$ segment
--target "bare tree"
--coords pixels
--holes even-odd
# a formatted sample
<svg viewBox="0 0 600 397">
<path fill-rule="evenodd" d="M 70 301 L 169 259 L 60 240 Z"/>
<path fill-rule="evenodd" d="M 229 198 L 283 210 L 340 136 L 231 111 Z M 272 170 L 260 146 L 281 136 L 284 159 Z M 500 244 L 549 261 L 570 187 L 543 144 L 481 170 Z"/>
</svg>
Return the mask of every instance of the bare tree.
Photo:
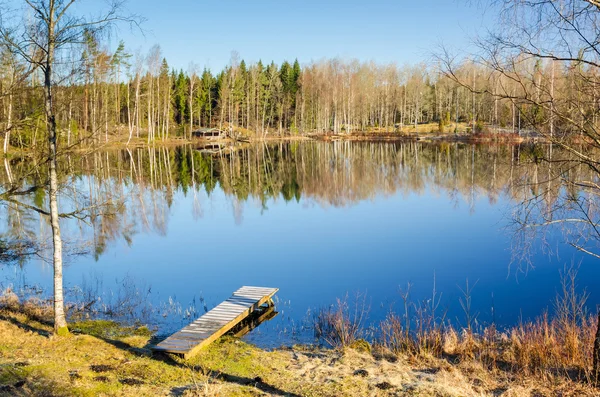
<svg viewBox="0 0 600 397">
<path fill-rule="evenodd" d="M 123 1 L 113 1 L 98 17 L 90 19 L 70 13 L 71 8 L 78 0 L 24 0 L 23 17 L 20 21 L 11 17 L 16 11 L 3 8 L 0 12 L 0 36 L 12 53 L 43 72 L 44 106 L 48 144 L 47 160 L 49 171 L 48 195 L 50 210 L 48 214 L 51 226 L 53 239 L 54 291 L 54 329 L 57 334 L 62 335 L 69 333 L 64 310 L 63 279 L 63 259 L 58 198 L 57 141 L 56 105 L 54 99 L 54 90 L 57 83 L 57 69 L 64 61 L 63 54 L 69 49 L 85 42 L 91 31 L 97 33 L 107 29 L 119 20 L 137 24 L 137 19 L 133 17 L 123 17 L 120 13 Z M 12 26 L 9 21 L 17 21 Z"/>
<path fill-rule="evenodd" d="M 596 0 L 546 0 L 532 1 L 510 0 L 490 0 L 492 4 L 500 8 L 502 29 L 478 41 L 480 52 L 476 58 L 478 63 L 488 70 L 487 77 L 495 80 L 494 91 L 477 87 L 458 74 L 461 62 L 444 52 L 438 56 L 444 65 L 444 72 L 458 84 L 474 93 L 484 93 L 511 104 L 518 118 L 520 131 L 522 121 L 549 143 L 547 148 L 533 151 L 528 157 L 536 164 L 535 173 L 542 164 L 547 170 L 546 180 L 539 181 L 536 174 L 533 184 L 523 183 L 522 189 L 524 193 L 513 217 L 518 251 L 527 250 L 541 233 L 543 242 L 546 233 L 560 228 L 567 244 L 590 256 L 600 259 L 600 146 L 600 127 L 598 120 L 599 105 L 597 96 L 600 80 L 600 2 Z M 600 372 L 600 325 L 594 347 L 594 373 L 597 379 Z M 553 149 L 553 145 L 562 148 L 560 156 Z"/>
<path fill-rule="evenodd" d="M 190 134 L 190 138 L 192 137 L 194 125 L 194 112 L 193 108 L 195 92 L 196 87 L 198 80 L 197 72 L 199 67 L 194 63 L 192 61 L 189 65 L 188 70 L 190 82 L 189 85 L 189 91 L 188 102 L 189 110 Z"/>
<path fill-rule="evenodd" d="M 513 115 L 513 128 L 528 131 L 550 143 L 548 150 L 537 152 L 530 160 L 547 163 L 551 173 L 546 184 L 537 184 L 536 192 L 523 200 L 515 210 L 514 221 L 517 239 L 522 243 L 519 247 L 527 246 L 531 240 L 557 228 L 562 230 L 566 243 L 583 252 L 600 259 L 600 185 L 598 181 L 600 174 L 600 130 L 597 92 L 600 85 L 600 3 L 591 0 L 537 1 L 499 0 L 490 2 L 500 7 L 502 29 L 478 40 L 479 53 L 474 56 L 475 62 L 486 71 L 487 84 L 482 87 L 471 82 L 461 71 L 465 63 L 444 51 L 438 55 L 446 76 L 465 89 L 475 94 L 487 95 L 502 103 L 511 104 Z M 546 199 L 558 185 L 565 189 L 552 203 Z M 572 172 L 579 167 L 586 167 L 591 173 Z M 562 148 L 559 155 L 552 146 Z"/>
</svg>

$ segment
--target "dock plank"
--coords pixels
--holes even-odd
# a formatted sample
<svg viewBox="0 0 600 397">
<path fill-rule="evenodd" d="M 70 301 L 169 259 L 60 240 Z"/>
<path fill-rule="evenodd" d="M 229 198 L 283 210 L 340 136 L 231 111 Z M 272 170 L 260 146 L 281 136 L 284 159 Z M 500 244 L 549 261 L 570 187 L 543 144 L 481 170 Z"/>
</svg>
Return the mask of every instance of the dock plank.
<svg viewBox="0 0 600 397">
<path fill-rule="evenodd" d="M 167 338 L 153 347 L 154 351 L 179 354 L 186 358 L 193 356 L 203 347 L 211 343 L 226 333 L 260 307 L 271 300 L 274 295 L 278 292 L 278 288 L 243 286 L 232 294 L 232 296 L 185 327 Z"/>
</svg>

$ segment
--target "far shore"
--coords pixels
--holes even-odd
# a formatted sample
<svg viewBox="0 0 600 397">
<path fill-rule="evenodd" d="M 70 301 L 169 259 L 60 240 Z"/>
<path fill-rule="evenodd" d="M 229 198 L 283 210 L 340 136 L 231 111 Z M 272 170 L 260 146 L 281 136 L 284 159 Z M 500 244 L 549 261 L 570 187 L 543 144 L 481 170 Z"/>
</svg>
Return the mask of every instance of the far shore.
<svg viewBox="0 0 600 397">
<path fill-rule="evenodd" d="M 128 135 L 121 132 L 109 134 L 106 141 L 104 136 L 98 137 L 94 142 L 90 139 L 74 144 L 68 145 L 64 142 L 59 147 L 59 154 L 61 149 L 65 152 L 64 147 L 68 147 L 68 151 L 83 153 L 91 151 L 119 149 L 130 149 L 144 147 L 174 147 L 184 145 L 230 145 L 242 143 L 314 141 L 333 142 L 339 141 L 358 142 L 449 142 L 474 143 L 496 143 L 517 144 L 525 142 L 543 143 L 548 141 L 542 137 L 522 136 L 518 134 L 504 134 L 484 133 L 472 134 L 466 133 L 412 132 L 377 132 L 356 132 L 335 134 L 331 132 L 298 134 L 286 133 L 282 134 L 274 133 L 264 134 L 241 135 L 236 138 L 224 137 L 208 139 L 194 136 L 190 137 L 176 136 L 163 139 L 159 138 L 149 142 L 146 136 L 134 137 L 130 139 Z M 20 148 L 10 147 L 7 155 L 12 156 L 28 155 L 34 151 L 30 148 Z"/>
</svg>

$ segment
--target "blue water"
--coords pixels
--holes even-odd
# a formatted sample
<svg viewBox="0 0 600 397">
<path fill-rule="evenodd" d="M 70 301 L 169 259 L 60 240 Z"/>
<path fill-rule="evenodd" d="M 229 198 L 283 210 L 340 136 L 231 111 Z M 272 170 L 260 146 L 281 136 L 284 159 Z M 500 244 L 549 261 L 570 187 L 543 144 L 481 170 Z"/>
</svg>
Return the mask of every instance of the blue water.
<svg viewBox="0 0 600 397">
<path fill-rule="evenodd" d="M 347 294 L 365 293 L 370 307 L 367 323 L 375 325 L 392 309 L 401 310 L 400 290 L 411 284 L 411 298 L 416 301 L 430 298 L 434 287 L 441 296 L 440 312 L 446 312 L 446 320 L 461 324 L 464 318 L 459 301 L 467 279 L 474 286 L 472 296 L 474 311 L 482 325 L 494 322 L 501 327 L 532 318 L 549 309 L 560 286 L 560 270 L 573 263 L 579 265 L 579 284 L 590 292 L 589 305 L 600 303 L 600 267 L 593 259 L 566 247 L 558 236 L 550 242 L 559 250 L 560 258 L 537 250 L 532 257 L 533 268 L 511 262 L 511 233 L 506 227 L 514 203 L 504 191 L 492 194 L 480 188 L 472 194 L 455 193 L 435 183 L 434 178 L 425 178 L 426 184 L 417 190 L 398 185 L 396 190 L 376 188 L 370 196 L 336 205 L 308 193 L 287 202 L 280 196 L 263 201 L 251 195 L 245 202 L 225 193 L 219 184 L 210 195 L 203 189 L 184 192 L 180 186 L 174 191 L 170 208 L 164 204 L 166 226 L 163 233 L 138 226 L 130 245 L 122 239 L 110 243 L 96 260 L 92 255 L 70 258 L 65 271 L 65 285 L 70 288 L 101 279 L 103 293 L 117 292 L 124 279 L 131 279 L 156 307 L 170 299 L 185 308 L 193 303 L 201 308 L 201 297 L 209 310 L 242 285 L 278 287 L 277 308 L 281 314 L 246 337 L 261 346 L 273 346 L 312 339 L 311 330 L 301 330 L 316 310 L 331 304 Z M 49 287 L 53 269 L 41 261 L 33 260 L 24 267 L 6 266 L 2 271 L 3 285 L 24 283 Z M 159 324 L 161 333 L 171 332 L 188 320 L 175 316 Z M 128 206 L 140 206 L 132 198 Z"/>
</svg>

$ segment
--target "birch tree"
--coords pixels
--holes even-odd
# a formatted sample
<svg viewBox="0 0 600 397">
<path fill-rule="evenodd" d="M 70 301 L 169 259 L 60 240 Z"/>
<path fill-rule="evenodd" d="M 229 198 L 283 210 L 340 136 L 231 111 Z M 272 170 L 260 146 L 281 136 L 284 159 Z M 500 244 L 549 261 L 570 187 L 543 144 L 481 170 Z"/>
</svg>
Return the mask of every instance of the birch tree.
<svg viewBox="0 0 600 397">
<path fill-rule="evenodd" d="M 18 11 L 5 8 L 0 9 L 0 35 L 9 50 L 25 62 L 39 69 L 43 74 L 43 96 L 47 144 L 48 182 L 48 193 L 49 211 L 38 208 L 34 209 L 48 217 L 52 232 L 54 283 L 54 331 L 59 335 L 65 335 L 69 333 L 64 308 L 63 277 L 63 248 L 61 236 L 60 219 L 66 215 L 59 213 L 59 182 L 57 166 L 58 147 L 57 108 L 54 97 L 61 66 L 66 59 L 65 52 L 85 42 L 90 32 L 99 33 L 109 28 L 117 21 L 137 22 L 134 17 L 123 17 L 120 13 L 122 2 L 116 1 L 108 4 L 107 9 L 96 18 L 89 18 L 70 12 L 77 0 L 25 0 L 22 5 L 23 16 L 21 20 L 13 17 Z M 15 25 L 10 23 L 16 21 Z"/>
</svg>

